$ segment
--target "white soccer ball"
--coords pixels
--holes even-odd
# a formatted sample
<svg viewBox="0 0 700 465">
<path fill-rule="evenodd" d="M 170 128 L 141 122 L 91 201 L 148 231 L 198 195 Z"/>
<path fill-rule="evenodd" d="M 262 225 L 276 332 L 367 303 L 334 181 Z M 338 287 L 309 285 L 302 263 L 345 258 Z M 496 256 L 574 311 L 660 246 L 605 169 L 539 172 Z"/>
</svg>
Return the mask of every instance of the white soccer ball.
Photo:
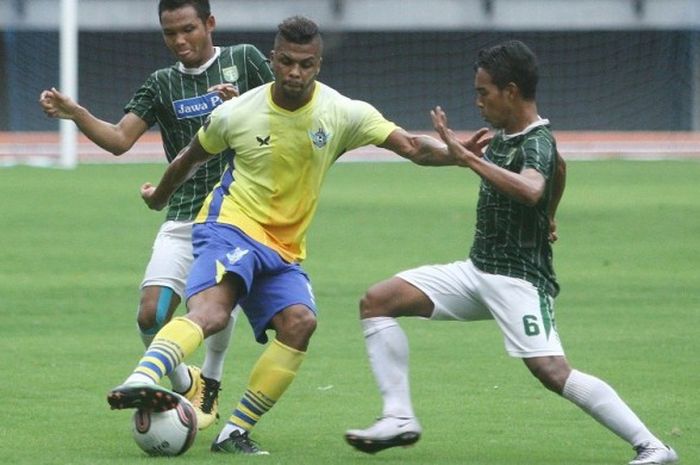
<svg viewBox="0 0 700 465">
<path fill-rule="evenodd" d="M 152 456 L 174 456 L 182 454 L 190 448 L 194 441 L 197 431 L 197 422 L 196 413 L 191 403 L 184 398 L 180 398 L 179 405 L 175 408 L 161 412 L 155 412 L 148 410 L 136 410 L 133 416 L 133 437 L 138 446 L 148 454 Z"/>
</svg>

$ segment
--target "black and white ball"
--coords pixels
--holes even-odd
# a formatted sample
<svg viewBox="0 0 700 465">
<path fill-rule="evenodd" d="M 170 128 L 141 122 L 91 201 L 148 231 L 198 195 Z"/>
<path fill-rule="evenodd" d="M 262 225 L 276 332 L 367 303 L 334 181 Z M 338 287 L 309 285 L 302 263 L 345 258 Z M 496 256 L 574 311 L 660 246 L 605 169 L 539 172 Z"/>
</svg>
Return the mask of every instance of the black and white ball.
<svg viewBox="0 0 700 465">
<path fill-rule="evenodd" d="M 190 448 L 194 441 L 197 431 L 197 422 L 196 413 L 191 403 L 182 397 L 177 407 L 163 412 L 155 412 L 148 410 L 136 410 L 133 417 L 133 437 L 138 446 L 148 454 L 154 456 L 174 456 L 182 454 Z"/>
</svg>

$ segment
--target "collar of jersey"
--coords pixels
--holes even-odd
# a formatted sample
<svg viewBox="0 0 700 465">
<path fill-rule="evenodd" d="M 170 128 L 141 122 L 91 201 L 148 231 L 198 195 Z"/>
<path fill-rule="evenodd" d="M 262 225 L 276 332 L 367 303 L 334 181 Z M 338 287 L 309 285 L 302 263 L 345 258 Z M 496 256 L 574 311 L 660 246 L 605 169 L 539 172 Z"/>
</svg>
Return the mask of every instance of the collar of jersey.
<svg viewBox="0 0 700 465">
<path fill-rule="evenodd" d="M 274 82 L 270 83 L 268 87 L 267 96 L 268 101 L 273 110 L 277 112 L 290 115 L 294 114 L 298 114 L 306 111 L 312 107 L 316 99 L 320 89 L 321 85 L 318 81 L 315 81 L 314 91 L 311 99 L 303 106 L 293 111 L 287 110 L 277 105 L 274 101 L 272 97 L 272 91 Z"/>
<path fill-rule="evenodd" d="M 510 134 L 503 134 L 503 140 L 507 140 L 523 135 L 540 126 L 547 125 L 550 123 L 548 119 L 545 119 L 538 116 L 539 119 L 529 125 L 523 130 L 521 132 Z"/>
<path fill-rule="evenodd" d="M 220 55 L 220 47 L 214 47 L 215 54 L 205 63 L 199 67 L 195 68 L 186 68 L 181 62 L 177 62 L 177 68 L 181 73 L 189 75 L 197 75 L 201 74 L 207 70 L 211 65 Z"/>
</svg>

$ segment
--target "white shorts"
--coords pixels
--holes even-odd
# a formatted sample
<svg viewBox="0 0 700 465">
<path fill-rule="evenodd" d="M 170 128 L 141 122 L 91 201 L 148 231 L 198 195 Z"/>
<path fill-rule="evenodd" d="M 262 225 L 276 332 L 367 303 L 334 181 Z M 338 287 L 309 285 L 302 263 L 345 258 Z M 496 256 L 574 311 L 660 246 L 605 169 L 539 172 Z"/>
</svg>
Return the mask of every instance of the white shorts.
<svg viewBox="0 0 700 465">
<path fill-rule="evenodd" d="M 553 297 L 543 292 L 539 292 L 532 284 L 525 280 L 481 272 L 470 260 L 441 265 L 429 265 L 401 272 L 397 276 L 415 286 L 427 295 L 435 305 L 431 320 L 446 320 L 469 321 L 495 319 L 504 336 L 505 348 L 510 356 L 522 358 L 564 355 L 554 318 Z"/>
<path fill-rule="evenodd" d="M 147 266 L 144 278 L 141 284 L 141 289 L 148 286 L 161 286 L 170 288 L 179 296 L 183 298 L 187 278 L 193 262 L 192 233 L 192 222 L 174 221 L 167 221 L 161 225 L 153 245 L 151 258 Z"/>
</svg>

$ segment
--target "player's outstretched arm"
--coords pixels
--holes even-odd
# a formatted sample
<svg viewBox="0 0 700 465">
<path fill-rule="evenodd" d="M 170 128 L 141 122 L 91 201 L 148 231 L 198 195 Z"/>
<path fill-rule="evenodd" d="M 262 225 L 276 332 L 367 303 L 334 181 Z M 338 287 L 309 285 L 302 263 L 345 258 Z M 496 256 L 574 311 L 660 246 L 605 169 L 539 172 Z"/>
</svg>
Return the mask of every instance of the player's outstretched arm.
<svg viewBox="0 0 700 465">
<path fill-rule="evenodd" d="M 425 135 L 416 135 L 409 133 L 401 128 L 396 128 L 379 147 L 385 148 L 392 151 L 400 156 L 420 165 L 434 166 L 453 165 L 454 161 L 450 156 L 445 144 L 432 137 Z"/>
<path fill-rule="evenodd" d="M 519 173 L 509 171 L 485 160 L 481 156 L 466 148 L 466 144 L 459 141 L 454 133 L 447 125 L 447 115 L 440 107 L 436 107 L 431 113 L 435 129 L 446 144 L 449 151 L 455 158 L 458 165 L 469 168 L 504 194 L 517 201 L 526 205 L 533 206 L 537 204 L 544 194 L 545 184 L 544 176 L 535 169 L 527 168 Z"/>
<path fill-rule="evenodd" d="M 39 102 L 45 114 L 50 117 L 55 118 L 72 120 L 80 130 L 84 134 L 97 145 L 117 156 L 127 152 L 148 128 L 147 123 L 139 117 L 132 113 L 128 113 L 116 124 L 109 123 L 96 117 L 68 96 L 54 88 L 42 91 Z"/>
<path fill-rule="evenodd" d="M 190 143 L 178 155 L 168 166 L 159 184 L 156 186 L 148 182 L 143 184 L 140 189 L 141 197 L 151 210 L 161 210 L 167 205 L 168 201 L 177 188 L 181 186 L 184 182 L 194 175 L 198 168 L 208 160 L 212 155 L 205 151 L 201 145 L 196 134 Z"/>
</svg>

